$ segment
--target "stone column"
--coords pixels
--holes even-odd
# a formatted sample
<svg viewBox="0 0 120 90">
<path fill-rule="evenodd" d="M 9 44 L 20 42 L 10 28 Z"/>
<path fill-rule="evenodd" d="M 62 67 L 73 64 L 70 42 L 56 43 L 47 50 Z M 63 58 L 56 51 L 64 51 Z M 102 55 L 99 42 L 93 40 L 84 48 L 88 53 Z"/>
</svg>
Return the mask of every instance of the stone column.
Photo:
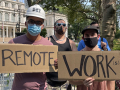
<svg viewBox="0 0 120 90">
<path fill-rule="evenodd" d="M 5 12 L 3 12 L 2 15 L 2 21 L 5 21 Z"/>
<path fill-rule="evenodd" d="M 13 38 L 15 38 L 15 27 L 13 27 Z"/>
<path fill-rule="evenodd" d="M 6 28 L 6 37 L 8 37 L 8 25 Z"/>
<path fill-rule="evenodd" d="M 20 28 L 20 33 L 21 31 L 21 26 Z"/>
<path fill-rule="evenodd" d="M 7 37 L 11 37 L 11 32 L 12 32 L 10 27 L 9 32 L 9 36 Z"/>
</svg>

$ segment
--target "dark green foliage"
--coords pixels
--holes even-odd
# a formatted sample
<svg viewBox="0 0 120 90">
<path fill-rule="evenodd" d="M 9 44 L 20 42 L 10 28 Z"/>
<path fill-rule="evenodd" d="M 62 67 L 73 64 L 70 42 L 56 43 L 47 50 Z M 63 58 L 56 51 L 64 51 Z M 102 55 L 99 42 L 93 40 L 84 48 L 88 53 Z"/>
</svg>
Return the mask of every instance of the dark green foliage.
<svg viewBox="0 0 120 90">
<path fill-rule="evenodd" d="M 87 20 L 85 22 L 84 20 L 81 22 L 75 23 L 69 26 L 68 29 L 68 37 L 73 40 L 74 39 L 78 41 L 79 41 L 82 34 L 81 33 L 81 32 L 83 29 L 84 28 L 88 25 L 90 24 L 88 23 L 92 23 L 91 22 Z"/>
<path fill-rule="evenodd" d="M 120 38 L 120 30 L 118 30 L 115 34 L 115 38 L 117 39 Z"/>
<path fill-rule="evenodd" d="M 40 34 L 41 36 L 46 37 L 47 33 L 47 31 L 44 27 L 44 30 L 43 28 Z"/>
<path fill-rule="evenodd" d="M 113 42 L 113 50 L 120 50 L 120 39 L 115 39 Z"/>
<path fill-rule="evenodd" d="M 27 33 L 27 29 L 25 27 L 24 30 L 20 31 L 23 33 Z"/>
<path fill-rule="evenodd" d="M 46 0 L 41 0 L 40 4 L 43 5 L 44 3 L 44 9 L 48 10 L 52 10 L 53 7 L 55 7 L 59 8 L 60 11 L 57 12 L 59 12 L 67 15 L 68 16 L 68 20 L 70 24 L 72 24 L 76 22 L 77 21 L 75 20 L 80 21 L 81 17 L 83 18 L 81 19 L 90 19 L 96 21 L 94 20 L 98 19 L 98 14 L 97 15 L 98 9 L 97 11 L 98 7 L 98 4 L 100 4 L 99 0 L 93 4 L 95 5 L 93 6 L 87 5 L 88 2 L 89 4 L 88 0 L 49 0 L 49 2 Z M 97 17 L 97 18 L 94 18 L 94 19 L 88 16 L 91 15 Z M 62 11 L 61 9 L 62 6 Z M 91 0 L 90 2 L 92 2 Z"/>
</svg>

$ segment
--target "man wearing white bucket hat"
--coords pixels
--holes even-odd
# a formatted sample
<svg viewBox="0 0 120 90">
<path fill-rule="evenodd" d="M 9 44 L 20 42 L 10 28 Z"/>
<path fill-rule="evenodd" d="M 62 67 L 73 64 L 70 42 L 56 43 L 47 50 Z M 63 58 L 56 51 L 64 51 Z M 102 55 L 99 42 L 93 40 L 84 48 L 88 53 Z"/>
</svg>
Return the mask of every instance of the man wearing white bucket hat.
<svg viewBox="0 0 120 90">
<path fill-rule="evenodd" d="M 44 25 L 43 25 L 45 17 L 45 12 L 40 6 L 36 4 L 37 5 L 34 5 L 28 8 L 27 12 L 26 13 L 26 20 L 25 25 L 27 28 L 27 34 L 22 35 L 15 38 L 9 41 L 9 43 L 16 43 L 27 44 L 40 45 L 38 44 L 47 45 L 54 45 L 46 39 L 41 36 L 40 35 L 41 30 L 44 28 Z M 12 90 L 46 90 L 47 86 L 46 81 L 45 83 L 46 79 L 45 73 L 15 73 L 14 79 L 12 87 Z"/>
</svg>

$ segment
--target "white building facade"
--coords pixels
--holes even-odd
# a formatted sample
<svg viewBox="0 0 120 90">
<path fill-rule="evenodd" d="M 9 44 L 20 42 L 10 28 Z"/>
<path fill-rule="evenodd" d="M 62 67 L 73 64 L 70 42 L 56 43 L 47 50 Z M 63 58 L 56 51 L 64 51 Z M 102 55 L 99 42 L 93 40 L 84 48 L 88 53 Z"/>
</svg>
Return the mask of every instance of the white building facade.
<svg viewBox="0 0 120 90">
<path fill-rule="evenodd" d="M 19 15 L 20 17 L 20 33 L 25 27 L 25 22 L 26 18 L 23 16 L 25 16 L 25 12 L 26 12 L 24 3 L 23 3 L 18 0 L 14 1 L 16 0 L 0 0 L 0 41 L 1 43 L 3 39 L 3 34 L 4 36 L 4 40 L 3 42 L 6 41 L 6 38 L 8 42 L 10 39 L 15 37 L 15 32 L 17 32 L 16 25 L 18 22 L 19 24 Z M 19 14 L 20 11 L 20 16 Z"/>
<path fill-rule="evenodd" d="M 15 38 L 16 34 L 15 36 L 16 31 L 17 33 L 16 24 L 19 23 L 19 15 L 20 17 L 20 33 L 25 27 L 26 29 L 25 24 L 26 19 L 25 15 L 26 11 L 25 5 L 22 1 L 21 3 L 20 0 L 0 0 L 0 43 L 4 42 L 8 42 L 10 39 Z M 46 12 L 46 19 L 44 23 L 44 25 L 47 31 L 47 37 L 51 35 L 54 35 L 54 22 L 59 19 L 63 19 L 66 23 L 66 25 L 68 25 L 68 21 L 66 15 L 61 14 L 52 12 Z M 66 36 L 68 36 L 68 32 L 66 29 Z M 20 15 L 19 13 L 20 10 Z"/>
</svg>

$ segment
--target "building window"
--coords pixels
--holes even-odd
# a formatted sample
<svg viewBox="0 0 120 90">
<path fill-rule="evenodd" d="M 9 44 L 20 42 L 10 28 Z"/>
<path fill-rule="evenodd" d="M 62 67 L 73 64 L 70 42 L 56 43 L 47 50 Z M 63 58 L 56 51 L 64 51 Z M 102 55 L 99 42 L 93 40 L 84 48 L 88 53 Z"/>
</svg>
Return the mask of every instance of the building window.
<svg viewBox="0 0 120 90">
<path fill-rule="evenodd" d="M 6 30 L 5 28 L 4 37 L 6 37 Z"/>
<path fill-rule="evenodd" d="M 15 8 L 15 4 L 12 4 L 12 8 Z"/>
<path fill-rule="evenodd" d="M 0 2 L 0 7 L 1 5 L 1 0 Z"/>
<path fill-rule="evenodd" d="M 9 14 L 7 13 L 5 13 L 5 21 L 9 21 Z"/>
<path fill-rule="evenodd" d="M 2 21 L 2 13 L 0 13 L 0 21 Z"/>
<path fill-rule="evenodd" d="M 14 13 L 12 13 L 11 18 L 11 22 L 15 22 L 15 17 Z"/>
<path fill-rule="evenodd" d="M 46 21 L 46 27 L 47 25 L 47 19 Z"/>
<path fill-rule="evenodd" d="M 44 22 L 44 26 L 46 27 L 46 19 Z"/>
<path fill-rule="evenodd" d="M 11 36 L 13 36 L 13 30 L 12 28 Z"/>
<path fill-rule="evenodd" d="M 53 20 L 51 19 L 53 18 L 49 17 L 49 25 L 52 25 L 51 21 Z"/>
<path fill-rule="evenodd" d="M 22 6 L 18 5 L 18 9 L 21 9 L 21 7 Z"/>
<path fill-rule="evenodd" d="M 6 1 L 5 3 L 5 7 L 8 7 L 8 3 Z"/>
<path fill-rule="evenodd" d="M 3 29 L 1 29 L 1 37 L 3 37 Z"/>
</svg>

